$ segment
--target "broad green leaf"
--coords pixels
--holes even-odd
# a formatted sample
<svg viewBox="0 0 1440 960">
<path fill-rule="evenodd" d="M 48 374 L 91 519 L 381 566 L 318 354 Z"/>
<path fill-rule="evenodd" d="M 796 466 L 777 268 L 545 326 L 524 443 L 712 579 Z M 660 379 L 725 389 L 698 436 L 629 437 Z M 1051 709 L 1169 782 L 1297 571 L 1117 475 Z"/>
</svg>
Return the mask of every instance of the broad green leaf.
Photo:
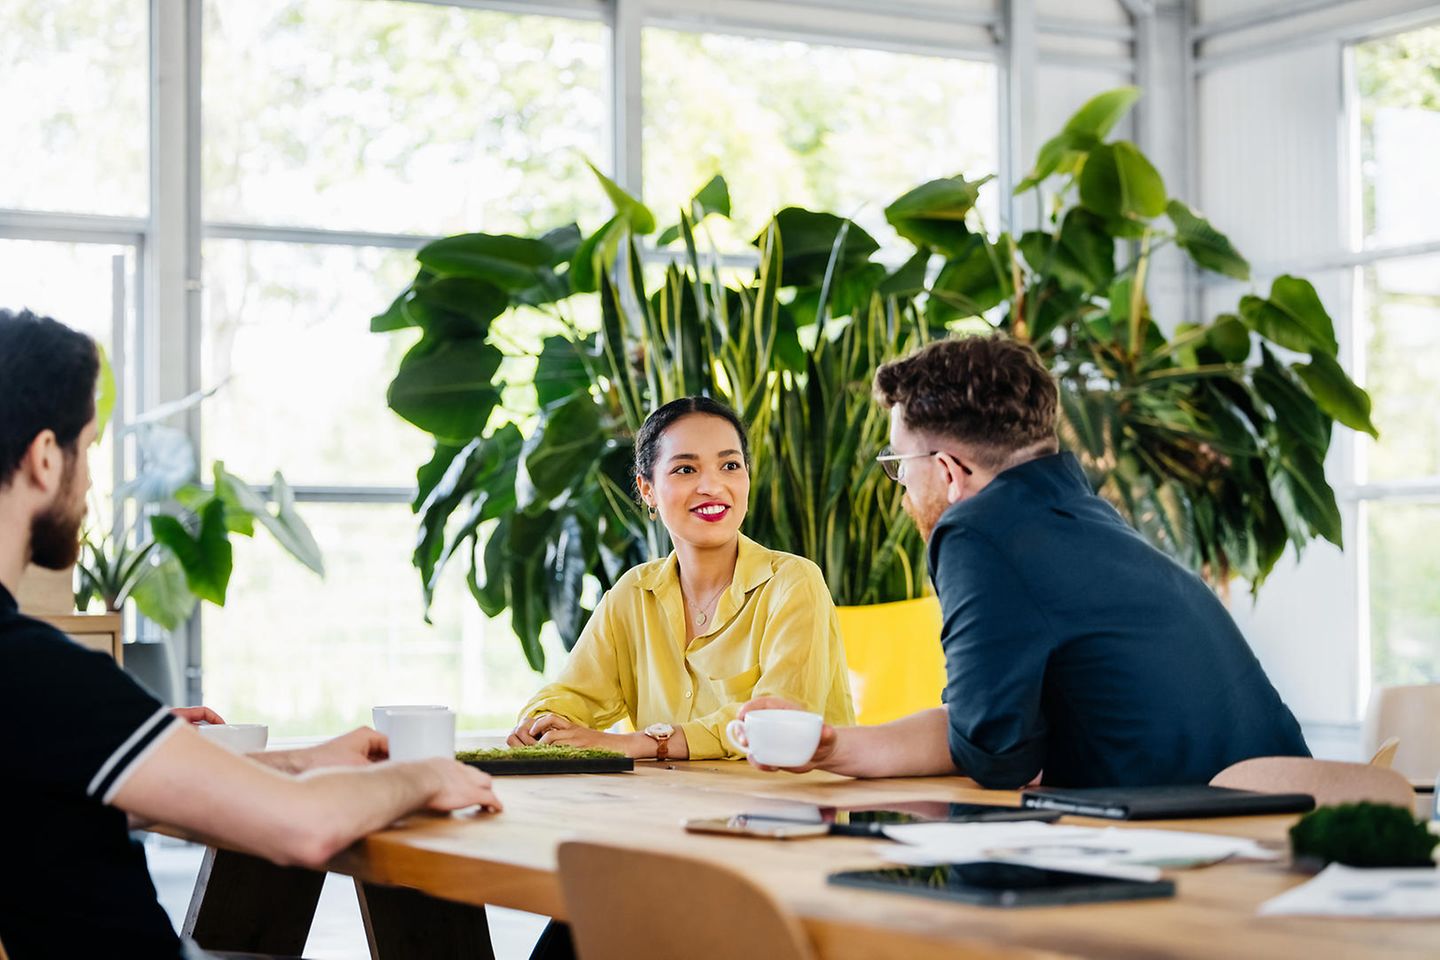
<svg viewBox="0 0 1440 960">
<path fill-rule="evenodd" d="M 1052 277 L 1065 287 L 1084 293 L 1100 293 L 1106 290 L 1115 271 L 1114 241 L 1105 229 L 1103 221 L 1092 213 L 1077 207 L 1067 214 L 1061 226 L 1058 247 L 1050 234 L 1034 231 L 1023 235 L 1018 246 L 1032 272 L 1042 277 Z"/>
<path fill-rule="evenodd" d="M 983 237 L 973 235 L 959 253 L 947 261 L 932 286 L 927 310 L 932 323 L 939 324 L 963 317 L 978 315 L 1007 299 L 1012 294 L 1008 269 L 1010 250 L 1008 238 L 1002 236 L 1002 245 L 988 251 Z"/>
<path fill-rule="evenodd" d="M 1298 550 L 1304 546 L 1307 531 L 1343 548 L 1342 522 L 1333 491 L 1325 477 L 1322 461 L 1315 451 L 1306 446 L 1296 446 L 1282 453 L 1270 466 L 1271 491 L 1290 530 L 1291 538 Z"/>
<path fill-rule="evenodd" d="M 483 338 L 488 334 L 491 322 L 510 306 L 510 298 L 507 293 L 488 281 L 465 277 L 441 278 L 416 290 L 414 296 L 402 307 L 406 315 L 427 334 L 444 339 L 472 337 Z"/>
<path fill-rule="evenodd" d="M 977 202 L 980 187 L 993 177 L 987 176 L 975 182 L 967 182 L 962 175 L 930 181 L 905 193 L 885 209 L 886 218 L 899 234 L 919 247 L 929 247 L 949 256 L 959 252 L 970 233 L 964 221 Z"/>
<path fill-rule="evenodd" d="M 1253 346 L 1249 329 L 1236 317 L 1230 314 L 1223 314 L 1216 319 L 1206 332 L 1206 344 L 1218 353 L 1224 362 L 1235 364 L 1243 363 L 1248 359 Z"/>
<path fill-rule="evenodd" d="M 94 443 L 98 445 L 103 438 L 116 404 L 117 389 L 114 371 L 106 350 L 97 343 L 96 347 L 99 360 L 99 370 L 96 387 L 97 391 L 95 399 L 95 417 L 97 425 L 97 431 Z"/>
<path fill-rule="evenodd" d="M 547 550 L 546 559 L 548 591 L 547 600 L 548 611 L 566 650 L 571 650 L 578 640 L 590 613 L 583 607 L 582 600 L 588 556 L 593 554 L 593 547 L 587 551 L 586 537 L 579 518 L 573 513 L 567 513 L 559 525 L 554 541 Z"/>
<path fill-rule="evenodd" d="M 415 322 L 405 311 L 404 307 L 414 290 L 413 286 L 409 286 L 397 296 L 383 313 L 371 317 L 370 328 L 371 332 L 376 333 L 389 332 L 414 326 Z"/>
<path fill-rule="evenodd" d="M 195 608 L 197 601 L 196 595 L 188 588 L 184 570 L 173 556 L 166 555 L 159 563 L 152 566 L 130 594 L 141 614 L 168 630 L 175 630 L 188 620 Z"/>
<path fill-rule="evenodd" d="M 1065 124 L 1064 131 L 1073 134 L 1088 134 L 1099 139 L 1106 137 L 1140 98 L 1141 92 L 1137 86 L 1126 86 L 1103 92 L 1093 97 L 1078 109 Z"/>
<path fill-rule="evenodd" d="M 579 392 L 587 392 L 592 382 L 582 351 L 593 355 L 594 337 L 583 343 L 576 343 L 564 337 L 552 336 L 545 338 L 533 379 L 539 405 L 543 409 L 558 400 Z"/>
<path fill-rule="evenodd" d="M 922 292 L 925 288 L 928 264 L 932 254 L 928 249 L 922 248 L 892 273 L 887 276 L 877 289 L 884 296 L 910 296 Z"/>
<path fill-rule="evenodd" d="M 716 214 L 728 218 L 731 213 L 731 200 L 727 184 L 724 178 L 717 174 L 708 181 L 694 196 L 691 201 L 692 218 L 697 223 L 709 214 Z"/>
<path fill-rule="evenodd" d="M 1017 194 L 1032 188 L 1055 172 L 1074 172 L 1067 168 L 1099 145 L 1133 106 L 1140 96 L 1139 87 L 1127 86 L 1104 92 L 1087 101 L 1067 122 L 1061 133 L 1044 144 L 1039 152 L 1035 167 L 1015 190 Z"/>
<path fill-rule="evenodd" d="M 200 528 L 197 536 L 192 536 L 176 517 L 164 514 L 150 517 L 153 537 L 174 556 L 183 570 L 188 587 L 199 598 L 223 607 L 233 566 L 232 550 L 225 524 L 225 506 L 217 499 L 211 501 L 199 515 Z"/>
<path fill-rule="evenodd" d="M 465 448 L 459 445 L 436 441 L 434 445 L 431 460 L 417 469 L 417 491 L 411 505 L 412 511 L 418 513 L 435 487 L 442 479 L 456 458 Z"/>
<path fill-rule="evenodd" d="M 600 408 L 589 393 L 574 395 L 543 411 L 541 423 L 525 443 L 516 480 L 517 505 L 523 510 L 536 505 L 549 503 L 585 481 L 585 477 L 596 462 L 605 442 Z"/>
<path fill-rule="evenodd" d="M 1325 353 L 1316 353 L 1309 364 L 1297 364 L 1292 367 L 1305 383 L 1321 409 L 1335 420 L 1354 430 L 1366 433 L 1378 439 L 1378 433 L 1371 419 L 1371 400 L 1367 393 L 1356 385 L 1333 357 Z"/>
<path fill-rule="evenodd" d="M 1338 349 L 1333 322 L 1322 305 L 1313 287 L 1305 280 L 1286 275 L 1275 279 L 1268 299 L 1246 294 L 1240 301 L 1240 316 L 1247 326 L 1278 345 L 1297 352 L 1335 354 Z"/>
<path fill-rule="evenodd" d="M 787 207 L 777 214 L 773 222 L 778 229 L 783 252 L 782 267 L 783 286 L 819 286 L 823 281 L 842 227 L 846 230 L 836 264 L 843 269 L 867 260 L 879 247 L 878 243 L 866 232 L 857 225 L 831 213 L 819 213 L 796 207 Z M 751 242 L 758 248 L 763 248 L 769 226 Z"/>
<path fill-rule="evenodd" d="M 549 248 L 551 252 L 548 263 L 552 268 L 567 263 L 572 259 L 583 239 L 579 224 L 572 223 L 550 230 L 538 239 Z"/>
<path fill-rule="evenodd" d="M 1096 213 L 1107 217 L 1152 218 L 1165 212 L 1166 198 L 1164 183 L 1158 172 L 1135 146 L 1127 141 L 1119 141 L 1092 149 L 1079 176 L 1080 198 L 1083 205 Z"/>
<path fill-rule="evenodd" d="M 417 252 L 417 259 L 426 269 L 440 276 L 467 277 L 486 281 L 506 291 L 515 292 L 534 286 L 539 280 L 540 268 L 547 266 L 552 255 L 551 246 L 539 240 L 506 235 L 473 233 L 447 237 L 428 244 Z"/>
<path fill-rule="evenodd" d="M 1212 226 L 1209 221 L 1181 201 L 1172 198 L 1167 205 L 1166 212 L 1176 231 L 1176 243 L 1188 252 L 1196 264 L 1205 269 L 1241 280 L 1250 280 L 1250 268 L 1248 263 L 1233 246 L 1228 238 Z"/>
<path fill-rule="evenodd" d="M 388 392 L 389 405 L 400 416 L 444 442 L 462 444 L 482 434 L 500 397 L 500 386 L 495 378 L 503 356 L 497 348 L 481 340 L 467 339 L 435 343 L 423 340 L 405 356 Z"/>
<path fill-rule="evenodd" d="M 1012 191 L 1017 195 L 1035 187 L 1053 174 L 1073 174 L 1083 163 L 1089 151 L 1100 145 L 1099 138 L 1087 133 L 1062 132 L 1046 142 L 1038 152 L 1036 162 L 1029 174 Z"/>
<path fill-rule="evenodd" d="M 293 492 L 281 473 L 277 472 L 272 477 L 270 497 L 276 503 L 276 512 L 272 515 L 264 497 L 253 487 L 237 476 L 227 471 L 221 461 L 214 463 L 214 478 L 216 489 L 226 491 L 225 496 L 265 527 L 285 550 L 301 563 L 319 575 L 324 576 L 324 566 L 321 551 L 311 532 L 296 510 Z"/>
<path fill-rule="evenodd" d="M 1329 446 L 1330 436 L 1326 421 L 1314 399 L 1295 380 L 1293 374 L 1276 360 L 1270 350 L 1261 345 L 1262 363 L 1252 374 L 1253 386 L 1260 399 L 1271 408 L 1273 414 L 1272 423 L 1283 445 L 1287 440 L 1295 440 L 1323 457 Z"/>
<path fill-rule="evenodd" d="M 642 203 L 601 172 L 589 161 L 585 161 L 611 201 L 619 218 L 628 225 L 632 233 L 639 235 L 646 235 L 656 231 L 656 221 L 650 210 Z"/>
<path fill-rule="evenodd" d="M 576 250 L 572 260 L 569 275 L 571 284 L 576 291 L 585 293 L 594 292 L 598 289 L 598 277 L 608 266 L 618 248 L 622 233 L 620 216 L 616 215 L 583 241 Z"/>
</svg>

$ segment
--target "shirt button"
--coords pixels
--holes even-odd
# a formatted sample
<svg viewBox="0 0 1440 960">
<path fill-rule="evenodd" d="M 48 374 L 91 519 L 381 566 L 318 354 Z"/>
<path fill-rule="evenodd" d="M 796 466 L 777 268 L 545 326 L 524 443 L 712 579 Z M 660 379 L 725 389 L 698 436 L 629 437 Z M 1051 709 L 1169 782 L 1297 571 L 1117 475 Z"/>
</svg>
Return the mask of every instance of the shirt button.
<svg viewBox="0 0 1440 960">
<path fill-rule="evenodd" d="M 684 694 L 686 698 L 690 698 L 692 695 L 692 691 L 689 689 L 687 689 Z"/>
</svg>

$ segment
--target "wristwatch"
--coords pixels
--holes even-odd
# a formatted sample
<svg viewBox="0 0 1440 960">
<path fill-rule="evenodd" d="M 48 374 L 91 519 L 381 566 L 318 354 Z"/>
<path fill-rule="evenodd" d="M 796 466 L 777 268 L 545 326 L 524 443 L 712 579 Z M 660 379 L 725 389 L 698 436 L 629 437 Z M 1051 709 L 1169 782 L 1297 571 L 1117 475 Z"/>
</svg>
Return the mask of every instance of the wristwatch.
<svg viewBox="0 0 1440 960">
<path fill-rule="evenodd" d="M 643 734 L 656 741 L 657 746 L 656 761 L 662 761 L 668 759 L 668 741 L 674 732 L 674 728 L 669 724 L 661 722 L 650 725 L 643 730 Z"/>
</svg>

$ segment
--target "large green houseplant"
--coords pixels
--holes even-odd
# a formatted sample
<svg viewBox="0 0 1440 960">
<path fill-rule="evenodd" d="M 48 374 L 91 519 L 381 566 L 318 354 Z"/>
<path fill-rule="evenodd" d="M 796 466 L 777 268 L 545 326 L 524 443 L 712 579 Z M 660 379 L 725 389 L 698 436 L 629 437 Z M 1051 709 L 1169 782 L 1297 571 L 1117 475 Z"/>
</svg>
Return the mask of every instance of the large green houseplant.
<svg viewBox="0 0 1440 960">
<path fill-rule="evenodd" d="M 1151 541 L 1221 585 L 1237 573 L 1259 586 L 1289 541 L 1299 548 L 1316 536 L 1340 543 L 1339 515 L 1322 467 L 1334 421 L 1372 433 L 1368 399 L 1339 368 L 1332 322 L 1307 281 L 1286 276 L 1209 323 L 1166 330 L 1151 314 L 1144 286 L 1150 258 L 1162 244 L 1177 244 L 1201 268 L 1248 280 L 1247 262 L 1201 215 L 1167 195 L 1159 175 L 1133 143 L 1105 141 L 1139 94 L 1128 87 L 1092 99 L 1043 149 L 1020 191 L 1035 191 L 1041 222 L 1020 237 L 988 234 L 974 211 L 984 181 L 944 178 L 919 185 L 886 208 L 886 218 L 915 251 L 896 268 L 877 263 L 878 244 L 857 225 L 831 214 L 788 207 L 755 239 L 759 264 L 752 276 L 732 279 L 694 242 L 697 222 L 729 213 L 728 187 L 718 177 L 703 188 L 659 241 L 683 245 L 663 274 L 648 278 L 635 241 L 658 227 L 650 210 L 601 176 L 616 216 L 587 237 L 574 224 L 534 238 L 465 234 L 423 247 L 416 278 L 371 325 L 376 332 L 418 327 L 420 334 L 389 387 L 390 406 L 436 439 L 434 458 L 418 472 L 419 535 L 414 560 L 428 596 L 448 564 L 463 563 L 472 594 L 489 615 L 507 609 L 532 666 L 541 666 L 540 628 L 552 619 L 568 647 L 585 623 L 584 582 L 591 575 L 606 589 L 625 568 L 665 548 L 655 528 L 644 522 L 631 493 L 630 439 L 648 408 L 685 393 L 708 392 L 731 402 L 753 427 L 755 459 L 749 532 L 763 543 L 815 559 L 840 604 L 905 599 L 923 589 L 922 545 L 900 512 L 899 488 L 882 480 L 873 462 L 886 427 L 868 393 L 875 366 L 955 327 L 997 328 L 1036 345 L 1062 385 L 1062 442 L 1080 456 L 1094 483 Z M 556 328 L 532 356 L 534 408 L 522 429 L 501 411 L 501 363 L 518 352 L 504 325 L 539 310 Z M 598 300 L 599 324 L 589 330 L 574 319 L 573 304 Z"/>
</svg>

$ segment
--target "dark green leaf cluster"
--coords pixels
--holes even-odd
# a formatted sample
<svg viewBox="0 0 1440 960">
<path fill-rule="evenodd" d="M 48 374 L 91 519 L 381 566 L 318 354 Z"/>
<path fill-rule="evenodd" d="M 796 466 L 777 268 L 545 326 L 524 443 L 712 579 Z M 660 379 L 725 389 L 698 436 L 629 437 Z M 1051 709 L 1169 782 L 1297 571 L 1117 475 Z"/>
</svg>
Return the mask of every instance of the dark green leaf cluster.
<svg viewBox="0 0 1440 960">
<path fill-rule="evenodd" d="M 1400 807 L 1362 802 L 1323 807 L 1308 814 L 1289 830 L 1292 852 L 1295 861 L 1312 861 L 1322 864 L 1334 862 L 1356 867 L 1434 867 L 1432 853 L 1440 841 L 1440 837 L 1430 832 L 1426 823 L 1415 819 L 1411 812 Z"/>
</svg>

